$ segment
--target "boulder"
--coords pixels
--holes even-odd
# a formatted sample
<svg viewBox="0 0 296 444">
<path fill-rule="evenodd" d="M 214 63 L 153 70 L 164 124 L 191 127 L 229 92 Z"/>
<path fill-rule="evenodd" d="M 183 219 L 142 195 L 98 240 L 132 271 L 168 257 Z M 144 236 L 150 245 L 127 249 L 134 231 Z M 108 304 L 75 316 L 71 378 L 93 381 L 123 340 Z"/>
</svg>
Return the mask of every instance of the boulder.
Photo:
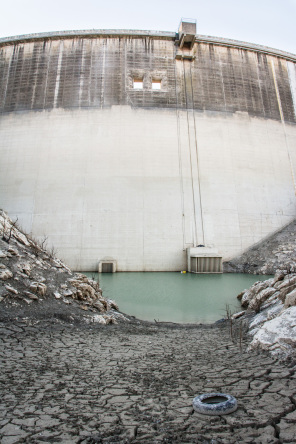
<svg viewBox="0 0 296 444">
<path fill-rule="evenodd" d="M 240 300 L 242 300 L 242 298 L 247 291 L 247 289 L 244 290 L 240 293 L 237 295 L 237 299 Z"/>
<path fill-rule="evenodd" d="M 288 293 L 285 299 L 284 306 L 286 308 L 293 306 L 296 306 L 296 289 L 289 293 Z"/>
<path fill-rule="evenodd" d="M 116 309 L 114 310 L 119 310 L 119 308 L 116 302 L 110 299 L 107 299 L 107 301 L 111 308 Z"/>
<path fill-rule="evenodd" d="M 28 276 L 28 278 L 31 274 L 32 269 L 32 265 L 31 265 L 28 263 L 21 263 L 17 265 L 17 266 L 21 273 L 22 273 Z"/>
<path fill-rule="evenodd" d="M 32 282 L 30 286 L 31 293 L 32 292 L 40 296 L 44 296 L 45 295 L 47 290 L 47 286 L 43 283 L 39 282 Z"/>
<path fill-rule="evenodd" d="M 38 296 L 37 295 L 32 293 L 28 291 L 24 291 L 24 294 L 28 297 L 33 300 L 38 300 Z"/>
<path fill-rule="evenodd" d="M 104 304 L 98 300 L 96 300 L 96 301 L 92 303 L 92 306 L 101 312 L 104 312 L 106 309 Z"/>
<path fill-rule="evenodd" d="M 283 281 L 286 275 L 283 271 L 279 270 L 280 271 L 277 271 L 272 282 L 272 285 L 270 286 L 274 286 L 277 282 L 279 282 Z"/>
<path fill-rule="evenodd" d="M 261 307 L 261 311 L 255 315 L 251 322 L 249 326 L 249 334 L 253 336 L 258 330 L 265 322 L 274 318 L 280 314 L 283 310 L 284 306 L 283 305 L 279 299 L 275 298 L 272 302 L 265 302 Z"/>
<path fill-rule="evenodd" d="M 296 306 L 288 308 L 272 320 L 266 321 L 262 327 L 258 330 L 249 346 L 249 349 L 255 349 L 259 348 L 272 351 L 272 353 L 289 355 L 290 354 L 295 353 L 296 343 Z"/>
<path fill-rule="evenodd" d="M 6 290 L 15 295 L 19 294 L 18 293 L 18 290 L 13 287 L 10 285 L 5 285 Z"/>
<path fill-rule="evenodd" d="M 260 306 L 271 296 L 277 291 L 276 289 L 272 287 L 269 287 L 262 290 L 249 302 L 249 304 L 248 308 L 256 311 L 257 313 L 260 309 Z"/>
<path fill-rule="evenodd" d="M 13 277 L 13 273 L 7 268 L 5 268 L 0 271 L 0 279 L 5 280 L 7 280 Z"/>
<path fill-rule="evenodd" d="M 232 315 L 231 318 L 233 319 L 237 319 L 243 316 L 246 312 L 247 311 L 240 311 L 242 312 L 238 312 Z"/>
<path fill-rule="evenodd" d="M 80 274 L 76 274 L 75 279 L 69 279 L 68 281 L 71 285 L 72 287 L 76 288 L 77 292 L 76 293 L 76 297 L 78 300 L 82 300 L 90 302 L 94 301 L 94 302 L 99 298 L 100 300 L 101 296 L 101 293 L 100 288 L 96 289 L 98 286 L 97 282 L 93 281 L 89 279 L 85 276 Z M 104 303 L 102 300 L 100 302 Z"/>
<path fill-rule="evenodd" d="M 286 275 L 283 281 L 278 281 L 280 282 L 275 283 L 274 287 L 278 289 L 279 290 L 281 290 L 288 287 L 292 287 L 295 288 L 296 286 L 296 277 L 295 273 L 294 275 L 287 274 L 289 275 Z"/>
<path fill-rule="evenodd" d="M 92 317 L 93 321 L 93 322 L 102 324 L 106 325 L 107 323 L 106 319 L 101 315 L 96 315 Z"/>
<path fill-rule="evenodd" d="M 294 290 L 296 286 L 292 285 L 281 289 L 279 292 L 278 298 L 284 303 L 287 295 L 288 294 Z"/>
<path fill-rule="evenodd" d="M 18 256 L 19 254 L 17 249 L 12 247 L 13 246 L 9 246 L 7 251 L 9 251 L 7 252 L 14 256 Z"/>
<path fill-rule="evenodd" d="M 63 296 L 67 297 L 71 297 L 73 296 L 73 292 L 69 289 L 65 289 L 65 291 L 64 289 L 62 293 L 63 295 Z"/>
<path fill-rule="evenodd" d="M 7 256 L 7 255 L 4 251 L 0 250 L 0 258 L 6 258 Z"/>
<path fill-rule="evenodd" d="M 270 286 L 272 280 L 267 280 L 265 281 L 258 281 L 251 286 L 249 290 L 246 290 L 241 299 L 241 303 L 242 307 L 246 308 L 248 307 L 251 300 L 259 293 L 266 288 Z"/>
</svg>

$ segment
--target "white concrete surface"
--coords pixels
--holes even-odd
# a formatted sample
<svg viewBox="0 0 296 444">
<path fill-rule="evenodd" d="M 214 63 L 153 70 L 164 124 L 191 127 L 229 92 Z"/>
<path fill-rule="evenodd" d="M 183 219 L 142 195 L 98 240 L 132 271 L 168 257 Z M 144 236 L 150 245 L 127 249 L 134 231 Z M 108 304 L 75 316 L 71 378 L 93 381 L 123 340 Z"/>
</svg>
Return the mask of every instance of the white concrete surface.
<svg viewBox="0 0 296 444">
<path fill-rule="evenodd" d="M 290 221 L 296 216 L 296 204 L 284 130 L 282 123 L 261 118 L 252 118 L 244 113 L 229 114 L 223 113 L 174 111 L 162 109 L 133 109 L 127 106 L 114 106 L 109 109 L 68 110 L 56 109 L 49 111 L 13 113 L 1 116 L 0 125 L 0 146 L 1 158 L 0 171 L 1 205 L 13 219 L 16 215 L 24 229 L 37 237 L 48 236 L 50 244 L 55 246 L 60 257 L 70 266 L 77 270 L 97 270 L 98 262 L 106 257 L 117 260 L 117 271 L 170 271 L 186 269 L 186 248 L 201 243 L 217 249 L 224 259 L 229 259 Z M 296 126 L 285 124 L 293 164 L 296 168 Z"/>
</svg>

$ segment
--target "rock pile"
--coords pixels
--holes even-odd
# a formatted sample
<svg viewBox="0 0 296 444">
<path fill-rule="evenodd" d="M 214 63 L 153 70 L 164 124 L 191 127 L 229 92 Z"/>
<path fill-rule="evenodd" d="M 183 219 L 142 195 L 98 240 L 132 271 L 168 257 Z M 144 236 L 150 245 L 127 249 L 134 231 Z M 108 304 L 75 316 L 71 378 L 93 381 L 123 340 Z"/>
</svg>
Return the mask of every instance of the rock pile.
<svg viewBox="0 0 296 444">
<path fill-rule="evenodd" d="M 74 273 L 53 254 L 53 250 L 49 253 L 44 247 L 44 241 L 39 243 L 20 231 L 16 224 L 12 222 L 5 212 L 0 209 L 0 302 L 5 305 L 33 305 L 49 299 L 60 304 L 71 304 L 77 308 L 85 311 L 85 317 L 89 320 L 103 324 L 114 323 L 119 318 L 125 318 L 117 311 L 118 307 L 115 302 L 104 297 L 98 283 L 82 274 Z"/>
<path fill-rule="evenodd" d="M 223 262 L 223 272 L 231 272 L 274 275 L 278 269 L 288 269 L 296 273 L 296 220 L 293 221 L 278 231 L 252 247 L 239 256 L 227 262 Z"/>
<path fill-rule="evenodd" d="M 290 356 L 295 354 L 296 344 L 296 273 L 290 273 L 278 271 L 274 277 L 265 281 L 256 282 L 250 289 L 244 291 L 237 296 L 241 301 L 242 306 L 247 310 L 233 316 L 236 318 L 248 319 L 249 324 L 249 333 L 253 338 L 249 346 L 249 349 L 261 348 L 281 355 Z"/>
</svg>

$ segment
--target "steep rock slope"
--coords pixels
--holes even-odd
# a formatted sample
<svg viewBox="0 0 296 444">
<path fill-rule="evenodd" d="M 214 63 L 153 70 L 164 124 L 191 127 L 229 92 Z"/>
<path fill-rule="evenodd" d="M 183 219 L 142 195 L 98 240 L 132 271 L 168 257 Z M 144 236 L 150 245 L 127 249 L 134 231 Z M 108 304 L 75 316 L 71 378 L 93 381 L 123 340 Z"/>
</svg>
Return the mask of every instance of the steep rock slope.
<svg viewBox="0 0 296 444">
<path fill-rule="evenodd" d="M 283 228 L 256 245 L 249 249 L 241 255 L 223 264 L 223 272 L 230 272 L 247 273 L 258 274 L 275 274 L 278 269 L 285 269 L 289 271 L 296 271 L 296 265 L 294 265 L 296 260 L 296 220 L 294 220 Z"/>
<path fill-rule="evenodd" d="M 288 356 L 296 356 L 296 273 L 290 273 L 279 271 L 274 277 L 265 281 L 256 282 L 253 286 L 239 294 L 238 297 L 246 310 L 233 316 L 236 318 L 240 318 L 247 321 L 249 335 L 253 338 L 248 349 L 262 349 L 271 351 L 273 353 Z"/>
<path fill-rule="evenodd" d="M 119 312 L 115 302 L 104 297 L 98 283 L 82 274 L 77 273 L 73 274 L 68 267 L 55 257 L 54 250 L 47 251 L 44 246 L 46 241 L 37 242 L 24 233 L 17 227 L 17 223 L 11 221 L 4 211 L 0 210 L 0 292 L 1 316 L 7 316 L 16 311 L 22 316 L 65 318 L 71 321 L 84 319 L 89 322 L 98 322 L 102 324 L 114 323 L 118 319 L 126 319 Z"/>
</svg>

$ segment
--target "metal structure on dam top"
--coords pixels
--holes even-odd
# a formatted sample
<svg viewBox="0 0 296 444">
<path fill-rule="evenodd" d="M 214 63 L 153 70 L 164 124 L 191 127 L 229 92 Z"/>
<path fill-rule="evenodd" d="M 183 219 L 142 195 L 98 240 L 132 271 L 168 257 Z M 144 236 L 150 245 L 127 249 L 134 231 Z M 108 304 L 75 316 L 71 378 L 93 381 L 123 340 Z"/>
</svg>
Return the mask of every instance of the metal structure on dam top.
<svg viewBox="0 0 296 444">
<path fill-rule="evenodd" d="M 0 39 L 0 150 L 2 162 L 0 167 L 1 205 L 12 217 L 17 216 L 24 229 L 39 238 L 46 234 L 63 259 L 74 269 L 89 271 L 98 267 L 120 271 L 180 271 L 194 264 L 194 271 L 221 271 L 221 258 L 230 259 L 291 221 L 296 215 L 295 195 L 296 139 L 296 55 L 258 45 L 196 34 L 196 22 L 182 20 L 178 33 L 122 30 L 67 31 L 19 36 Z"/>
</svg>

